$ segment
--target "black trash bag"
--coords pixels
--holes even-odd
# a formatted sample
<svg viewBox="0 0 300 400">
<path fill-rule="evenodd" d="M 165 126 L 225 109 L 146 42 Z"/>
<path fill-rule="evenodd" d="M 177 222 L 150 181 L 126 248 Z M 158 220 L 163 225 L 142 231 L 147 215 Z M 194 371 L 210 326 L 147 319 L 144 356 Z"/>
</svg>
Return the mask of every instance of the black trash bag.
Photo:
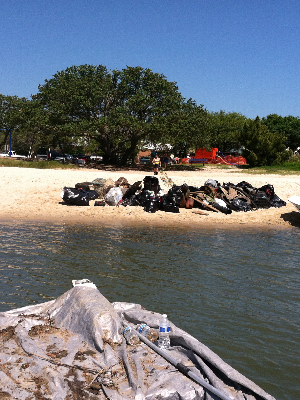
<svg viewBox="0 0 300 400">
<path fill-rule="evenodd" d="M 64 187 L 63 189 L 62 196 L 61 196 L 63 200 L 66 204 L 80 206 L 89 206 L 89 202 L 90 198 L 87 192 L 81 189 L 72 188 Z"/>
<path fill-rule="evenodd" d="M 285 206 L 286 206 L 286 202 L 280 199 L 275 193 L 273 185 L 268 184 L 259 188 L 258 190 L 261 191 L 265 192 L 267 197 L 269 198 L 270 204 L 273 207 L 279 208 Z"/>
<path fill-rule="evenodd" d="M 157 197 L 151 197 L 147 199 L 145 204 L 144 211 L 151 213 L 154 213 L 160 209 L 160 199 Z"/>
<path fill-rule="evenodd" d="M 271 199 L 270 198 L 270 203 L 272 207 L 280 208 L 281 207 L 286 206 L 286 202 L 282 200 L 281 200 L 275 193 Z"/>
<path fill-rule="evenodd" d="M 150 195 L 148 190 L 142 189 L 142 191 L 136 195 L 135 194 L 135 198 L 138 204 L 139 205 L 143 207 L 146 205 L 146 201 L 150 198 Z"/>
<path fill-rule="evenodd" d="M 245 193 L 251 193 L 253 188 L 254 189 L 255 189 L 251 184 L 245 181 L 243 181 L 239 183 L 235 186 L 241 188 Z M 230 185 L 234 186 L 234 185 L 229 183 L 229 185 Z"/>
<path fill-rule="evenodd" d="M 75 184 L 75 188 L 77 189 L 81 189 L 85 191 L 89 191 L 90 190 L 90 186 L 93 184 L 90 182 L 81 182 L 83 183 L 79 183 Z"/>
<path fill-rule="evenodd" d="M 256 189 L 251 195 L 251 199 L 256 209 L 257 208 L 261 208 L 266 209 L 271 207 L 270 198 L 266 193 L 266 192 L 262 190 Z"/>
<path fill-rule="evenodd" d="M 265 185 L 264 185 L 257 190 L 259 190 L 264 191 L 267 195 L 269 197 L 273 197 L 274 195 L 275 194 L 273 185 L 267 184 Z"/>
<path fill-rule="evenodd" d="M 216 209 L 225 214 L 231 214 L 232 212 L 231 208 L 225 207 L 216 202 L 214 202 L 210 205 L 212 206 Z"/>
<path fill-rule="evenodd" d="M 136 199 L 136 195 L 133 195 L 128 198 L 123 199 L 120 204 L 121 205 L 125 207 L 128 206 L 140 206 L 140 204 L 137 198 Z"/>
<path fill-rule="evenodd" d="M 232 200 L 231 200 L 230 204 L 230 208 L 234 211 L 245 211 L 243 212 L 251 211 L 252 209 L 251 205 L 247 203 L 247 201 L 243 198 L 239 198 L 237 197 Z"/>
<path fill-rule="evenodd" d="M 169 190 L 166 196 L 167 196 L 168 199 L 172 200 L 173 203 L 179 206 L 183 199 L 184 195 L 182 191 L 181 186 L 172 185 L 174 186 L 170 189 Z"/>
<path fill-rule="evenodd" d="M 94 200 L 100 197 L 99 196 L 99 195 L 97 191 L 93 190 L 88 190 L 90 191 L 86 191 L 87 194 L 90 200 Z"/>
<path fill-rule="evenodd" d="M 180 212 L 178 203 L 177 205 L 176 202 L 176 200 L 172 197 L 168 197 L 168 195 L 165 195 L 161 197 L 161 210 L 168 212 L 178 213 Z"/>
<path fill-rule="evenodd" d="M 146 176 L 143 181 L 144 183 L 144 189 L 149 191 L 153 191 L 155 194 L 155 195 L 160 191 L 160 187 L 158 178 L 153 176 Z"/>
</svg>

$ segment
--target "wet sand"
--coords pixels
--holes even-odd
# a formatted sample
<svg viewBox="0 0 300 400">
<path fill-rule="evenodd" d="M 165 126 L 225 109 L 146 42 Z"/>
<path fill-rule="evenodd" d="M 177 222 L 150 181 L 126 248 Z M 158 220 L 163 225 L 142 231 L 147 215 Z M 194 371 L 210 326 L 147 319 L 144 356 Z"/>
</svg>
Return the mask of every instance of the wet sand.
<svg viewBox="0 0 300 400">
<path fill-rule="evenodd" d="M 92 169 L 66 170 L 46 170 L 26 168 L 0 167 L 1 186 L 0 203 L 1 201 L 0 220 L 5 221 L 24 221 L 73 224 L 123 225 L 127 224 L 172 227 L 189 227 L 198 229 L 215 226 L 225 228 L 239 228 L 248 226 L 288 228 L 292 226 L 300 227 L 300 214 L 288 200 L 289 196 L 300 196 L 300 177 L 296 175 L 250 175 L 238 169 L 222 169 L 206 167 L 205 169 L 197 171 L 180 171 L 168 172 L 168 176 L 175 184 L 180 185 L 184 183 L 199 187 L 208 179 L 215 179 L 222 184 L 226 182 L 238 183 L 245 180 L 257 188 L 267 184 L 273 185 L 276 193 L 281 199 L 287 202 L 286 207 L 278 208 L 262 209 L 249 212 L 234 212 L 229 215 L 208 211 L 208 215 L 202 215 L 194 213 L 199 209 L 181 209 L 179 214 L 158 211 L 154 214 L 145 212 L 142 207 L 112 207 L 107 205 L 103 207 L 95 207 L 92 200 L 89 207 L 82 207 L 70 206 L 63 204 L 60 194 L 63 187 L 74 187 L 77 182 L 90 182 L 97 178 L 110 178 L 115 181 L 121 177 L 125 177 L 130 184 L 141 180 L 151 173 L 136 171 L 122 171 L 110 172 Z M 165 183 L 160 178 L 162 189 L 168 189 Z"/>
</svg>

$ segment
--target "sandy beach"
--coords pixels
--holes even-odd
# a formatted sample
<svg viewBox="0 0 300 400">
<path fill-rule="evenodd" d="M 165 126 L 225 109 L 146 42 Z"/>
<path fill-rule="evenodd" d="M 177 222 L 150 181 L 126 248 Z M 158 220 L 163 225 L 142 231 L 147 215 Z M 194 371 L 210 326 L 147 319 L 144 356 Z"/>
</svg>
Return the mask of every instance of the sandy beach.
<svg viewBox="0 0 300 400">
<path fill-rule="evenodd" d="M 1 221 L 24 221 L 75 224 L 97 224 L 102 225 L 129 224 L 172 227 L 171 226 L 200 228 L 211 226 L 226 228 L 239 228 L 247 226 L 289 228 L 293 226 L 300 227 L 300 214 L 288 200 L 289 196 L 300 196 L 300 177 L 296 175 L 249 175 L 238 169 L 221 169 L 208 167 L 198 171 L 180 171 L 168 172 L 168 175 L 176 185 L 186 184 L 199 187 L 208 179 L 215 179 L 222 184 L 226 182 L 238 183 L 245 180 L 257 188 L 267 183 L 273 185 L 276 193 L 281 199 L 287 202 L 286 207 L 279 208 L 261 209 L 249 212 L 234 212 L 229 215 L 213 212 L 208 212 L 209 215 L 200 215 L 195 213 L 196 209 L 180 209 L 180 214 L 168 213 L 160 210 L 153 214 L 145 212 L 142 207 L 112 207 L 107 205 L 103 207 L 95 207 L 93 200 L 88 207 L 66 206 L 62 201 L 60 194 L 63 187 L 74 187 L 77 182 L 90 182 L 97 178 L 110 178 L 115 181 L 123 176 L 132 184 L 153 173 L 134 171 L 120 171 L 110 172 L 92 169 L 66 170 L 46 170 L 26 168 L 0 167 L 1 185 L 2 189 L 0 196 L 1 202 L 0 217 Z M 166 185 L 161 182 L 163 188 L 167 189 Z"/>
</svg>

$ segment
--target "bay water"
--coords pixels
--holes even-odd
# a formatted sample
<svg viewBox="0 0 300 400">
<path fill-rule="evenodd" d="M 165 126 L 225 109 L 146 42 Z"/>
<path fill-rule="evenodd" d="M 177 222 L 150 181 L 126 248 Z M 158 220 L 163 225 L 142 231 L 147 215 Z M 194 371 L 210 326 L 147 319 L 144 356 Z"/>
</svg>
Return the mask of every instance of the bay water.
<svg viewBox="0 0 300 400">
<path fill-rule="evenodd" d="M 0 223 L 1 248 L 0 253 L 0 312 L 28 305 L 40 303 L 57 298 L 72 287 L 71 280 L 87 278 L 94 282 L 102 294 L 110 301 L 122 301 L 139 303 L 149 310 L 166 314 L 173 323 L 191 334 L 214 351 L 229 364 L 279 400 L 300 399 L 300 300 L 299 296 L 300 280 L 300 230 L 296 228 L 285 230 L 273 229 L 249 229 L 228 230 L 217 228 L 201 229 L 115 226 L 111 227 L 32 223 Z"/>
</svg>

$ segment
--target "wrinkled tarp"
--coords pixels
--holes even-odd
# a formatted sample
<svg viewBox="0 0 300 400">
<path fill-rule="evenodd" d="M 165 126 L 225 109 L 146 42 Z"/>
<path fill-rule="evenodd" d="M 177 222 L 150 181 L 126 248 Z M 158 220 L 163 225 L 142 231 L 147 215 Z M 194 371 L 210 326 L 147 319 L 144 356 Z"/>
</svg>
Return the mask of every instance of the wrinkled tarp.
<svg viewBox="0 0 300 400">
<path fill-rule="evenodd" d="M 40 304 L 0 313 L 0 397 L 19 399 L 107 399 L 118 400 L 123 399 L 152 400 L 156 399 L 209 400 L 217 398 L 177 370 L 162 357 L 144 343 L 133 346 L 127 345 L 123 336 L 123 322 L 135 328 L 137 324 L 144 322 L 156 330 L 162 315 L 143 309 L 141 305 L 121 302 L 111 303 L 99 292 L 95 285 L 91 283 L 76 286 L 55 300 Z M 187 333 L 171 323 L 171 348 L 165 351 L 233 400 L 274 400 L 274 398 L 230 366 L 211 350 Z"/>
</svg>

